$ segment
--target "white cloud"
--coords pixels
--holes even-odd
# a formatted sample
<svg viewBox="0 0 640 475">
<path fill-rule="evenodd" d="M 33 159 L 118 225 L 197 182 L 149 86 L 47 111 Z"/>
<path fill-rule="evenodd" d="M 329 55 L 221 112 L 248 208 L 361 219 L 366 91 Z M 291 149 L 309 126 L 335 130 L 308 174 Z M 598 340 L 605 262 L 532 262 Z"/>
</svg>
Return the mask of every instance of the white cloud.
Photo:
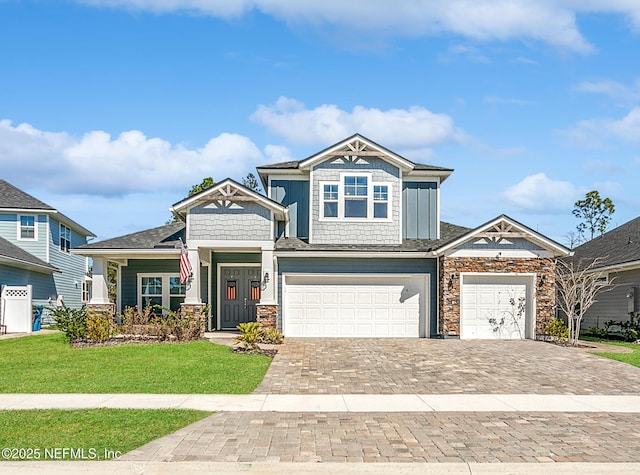
<svg viewBox="0 0 640 475">
<path fill-rule="evenodd" d="M 640 79 L 635 81 L 635 83 L 630 86 L 625 85 L 616 81 L 611 80 L 591 81 L 585 81 L 579 84 L 576 89 L 581 92 L 604 94 L 616 100 L 627 103 L 633 103 L 640 100 Z"/>
<path fill-rule="evenodd" d="M 290 161 L 295 160 L 291 157 L 291 153 L 288 148 L 284 146 L 274 145 L 268 145 L 264 147 L 264 152 L 268 159 L 269 163 L 274 163 Z"/>
<path fill-rule="evenodd" d="M 139 192 L 155 192 L 187 189 L 207 175 L 220 180 L 227 176 L 238 177 L 243 176 L 264 160 L 264 156 L 252 141 L 241 135 L 225 133 L 211 139 L 204 147 L 191 149 L 157 138 L 148 138 L 142 132 L 135 130 L 124 132 L 115 138 L 103 131 L 90 131 L 80 138 L 73 137 L 64 132 L 52 132 L 39 130 L 28 124 L 13 125 L 9 120 L 0 120 L 0 167 L 3 171 L 3 177 L 16 179 L 23 182 L 38 182 L 43 189 L 60 193 L 85 193 L 110 196 Z"/>
<path fill-rule="evenodd" d="M 559 212 L 566 212 L 566 210 L 571 209 L 579 192 L 572 183 L 564 181 L 556 181 L 549 178 L 543 173 L 528 176 L 518 183 L 510 187 L 502 193 L 502 196 L 507 203 L 517 209 L 528 212 L 542 212 L 546 213 Z"/>
<path fill-rule="evenodd" d="M 572 142 L 578 145 L 587 146 L 599 145 L 601 141 L 611 138 L 633 143 L 640 143 L 640 107 L 634 107 L 627 115 L 620 119 L 602 118 L 590 119 L 581 121 L 574 127 L 566 132 L 566 134 Z"/>
<path fill-rule="evenodd" d="M 584 13 L 622 14 L 636 28 L 640 27 L 640 2 L 633 0 L 432 0 L 405 0 L 401 2 L 391 2 L 387 0 L 351 1 L 337 0 L 231 0 L 218 1 L 208 0 L 75 0 L 79 3 L 88 5 L 146 11 L 157 13 L 186 12 L 228 19 L 238 18 L 253 11 L 258 11 L 292 25 L 323 27 L 329 25 L 350 33 L 357 32 L 371 37 L 414 36 L 453 34 L 474 40 L 487 41 L 531 40 L 540 41 L 561 49 L 585 54 L 593 51 L 593 47 L 580 31 L 575 16 Z"/>
<path fill-rule="evenodd" d="M 408 109 L 392 109 L 384 111 L 379 109 L 356 106 L 351 112 L 340 109 L 335 105 L 325 104 L 312 109 L 307 109 L 304 104 L 294 99 L 280 97 L 273 106 L 260 105 L 250 118 L 293 143 L 316 144 L 326 145 L 338 141 L 355 133 L 360 133 L 388 146 L 408 149 L 423 148 L 450 142 L 462 142 L 468 138 L 463 131 L 455 126 L 451 117 L 445 114 L 437 114 L 419 106 L 413 106 Z"/>
</svg>

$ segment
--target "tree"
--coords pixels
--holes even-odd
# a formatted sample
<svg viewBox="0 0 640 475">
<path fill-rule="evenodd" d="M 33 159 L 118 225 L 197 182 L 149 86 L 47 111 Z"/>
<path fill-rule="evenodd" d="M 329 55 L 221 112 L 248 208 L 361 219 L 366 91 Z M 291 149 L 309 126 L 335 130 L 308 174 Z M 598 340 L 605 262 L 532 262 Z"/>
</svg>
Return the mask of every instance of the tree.
<svg viewBox="0 0 640 475">
<path fill-rule="evenodd" d="M 562 260 L 556 261 L 557 306 L 566 315 L 568 322 L 568 341 L 574 345 L 578 344 L 582 319 L 586 311 L 597 301 L 596 297 L 599 292 L 612 289 L 613 278 L 607 280 L 607 272 L 598 269 L 603 258 L 599 258 L 588 261 Z"/>
<path fill-rule="evenodd" d="M 249 173 L 246 177 L 242 179 L 242 184 L 249 189 L 258 192 L 260 192 L 260 187 L 259 183 L 253 173 Z"/>
<path fill-rule="evenodd" d="M 201 183 L 192 186 L 188 193 L 187 198 L 201 192 L 213 186 L 217 183 L 211 177 L 207 177 L 203 179 Z M 173 212 L 171 218 L 164 224 L 170 224 L 179 222 L 179 217 Z"/>
<path fill-rule="evenodd" d="M 603 234 L 612 218 L 610 217 L 615 211 L 615 206 L 611 199 L 607 198 L 602 199 L 597 190 L 593 190 L 585 194 L 585 199 L 576 201 L 572 212 L 575 217 L 582 220 L 577 227 L 578 232 L 583 236 L 587 230 L 590 234 L 590 239 L 593 239 L 596 233 Z"/>
</svg>

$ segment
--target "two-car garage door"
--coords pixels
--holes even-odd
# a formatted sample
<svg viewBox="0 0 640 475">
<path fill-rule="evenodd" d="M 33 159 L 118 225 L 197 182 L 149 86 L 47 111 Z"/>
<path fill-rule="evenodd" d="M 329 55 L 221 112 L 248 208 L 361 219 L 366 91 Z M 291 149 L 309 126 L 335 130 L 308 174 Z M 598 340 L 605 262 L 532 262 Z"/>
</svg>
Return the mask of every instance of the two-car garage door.
<svg viewBox="0 0 640 475">
<path fill-rule="evenodd" d="M 282 288 L 284 308 L 283 330 L 285 335 L 291 337 L 418 337 L 427 335 L 427 275 L 405 276 L 368 276 L 358 275 L 342 276 L 316 275 L 312 276 L 284 275 Z"/>
</svg>

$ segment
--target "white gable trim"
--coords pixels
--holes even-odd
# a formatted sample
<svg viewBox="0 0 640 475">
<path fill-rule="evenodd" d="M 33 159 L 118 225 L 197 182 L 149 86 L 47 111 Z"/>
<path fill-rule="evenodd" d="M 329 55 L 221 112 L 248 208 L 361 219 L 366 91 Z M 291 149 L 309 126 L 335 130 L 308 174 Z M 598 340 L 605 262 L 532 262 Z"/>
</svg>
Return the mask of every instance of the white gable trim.
<svg viewBox="0 0 640 475">
<path fill-rule="evenodd" d="M 170 207 L 170 211 L 174 212 L 179 214 L 198 204 L 200 200 L 215 193 L 228 186 L 243 193 L 259 204 L 270 210 L 279 217 L 288 220 L 288 210 L 283 206 L 262 195 L 243 186 L 228 178 L 221 182 L 197 194 L 187 198 L 182 201 L 177 203 Z"/>
<path fill-rule="evenodd" d="M 437 256 L 449 255 L 459 246 L 477 237 L 478 235 L 491 229 L 499 223 L 505 223 L 511 226 L 518 233 L 525 236 L 520 236 L 539 245 L 549 252 L 554 256 L 568 256 L 572 254 L 570 250 L 538 233 L 526 227 L 506 216 L 502 215 L 487 223 L 469 232 L 461 237 L 442 247 L 436 250 Z M 496 251 L 492 251 L 494 255 Z"/>
<path fill-rule="evenodd" d="M 335 145 L 312 156 L 299 163 L 299 169 L 309 169 L 320 162 L 330 159 L 329 154 L 336 152 L 354 142 L 359 141 L 365 144 L 369 149 L 373 149 L 379 153 L 380 158 L 389 162 L 405 171 L 413 170 L 415 166 L 413 163 L 389 150 L 384 148 L 379 145 L 375 144 L 358 134 L 342 141 Z M 358 152 L 353 152 L 352 155 L 358 155 Z M 349 152 L 345 152 L 345 155 L 349 155 Z"/>
</svg>

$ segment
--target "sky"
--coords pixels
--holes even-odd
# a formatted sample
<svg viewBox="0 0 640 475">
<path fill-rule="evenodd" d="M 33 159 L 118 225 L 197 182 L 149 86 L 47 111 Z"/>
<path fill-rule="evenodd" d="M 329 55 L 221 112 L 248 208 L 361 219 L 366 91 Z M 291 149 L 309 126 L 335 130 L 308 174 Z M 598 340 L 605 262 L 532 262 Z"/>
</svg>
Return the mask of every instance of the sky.
<svg viewBox="0 0 640 475">
<path fill-rule="evenodd" d="M 503 213 L 564 244 L 579 221 L 571 214 L 575 202 L 593 189 L 616 204 L 611 227 L 640 216 L 640 0 L 625 0 L 253 0 L 0 0 L 0 177 L 41 199 L 104 239 L 165 224 L 170 215 L 168 208 L 205 177 L 241 179 L 260 165 L 307 157 L 357 132 L 415 162 L 456 169 L 441 188 L 441 216 L 444 221 L 474 228 Z"/>
</svg>

